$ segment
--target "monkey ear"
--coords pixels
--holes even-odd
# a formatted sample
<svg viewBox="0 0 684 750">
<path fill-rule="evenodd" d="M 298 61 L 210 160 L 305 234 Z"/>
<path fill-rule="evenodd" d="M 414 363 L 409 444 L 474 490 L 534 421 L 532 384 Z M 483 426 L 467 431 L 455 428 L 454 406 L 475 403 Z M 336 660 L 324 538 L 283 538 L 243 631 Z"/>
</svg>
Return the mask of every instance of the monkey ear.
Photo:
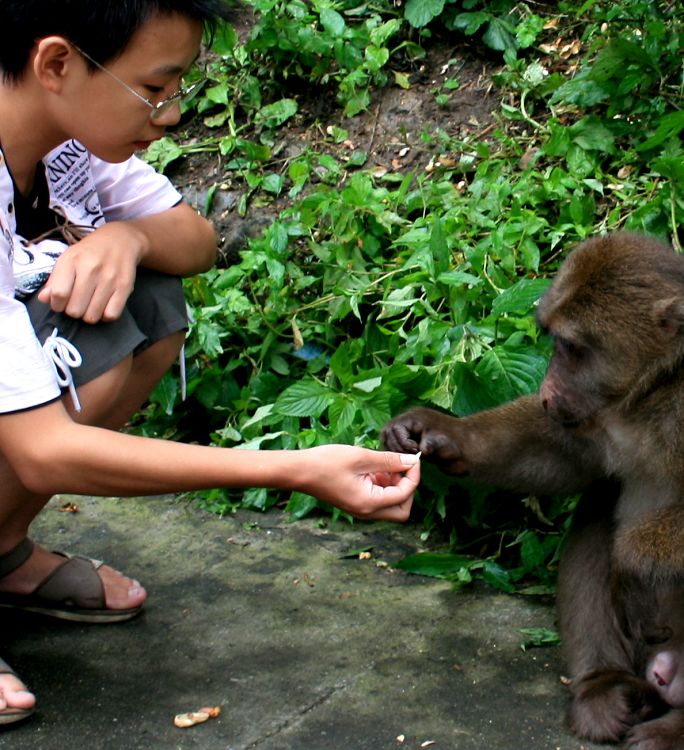
<svg viewBox="0 0 684 750">
<path fill-rule="evenodd" d="M 657 300 L 654 304 L 653 309 L 654 316 L 660 330 L 669 338 L 673 338 L 678 335 L 684 326 L 684 301 L 675 297 Z"/>
</svg>

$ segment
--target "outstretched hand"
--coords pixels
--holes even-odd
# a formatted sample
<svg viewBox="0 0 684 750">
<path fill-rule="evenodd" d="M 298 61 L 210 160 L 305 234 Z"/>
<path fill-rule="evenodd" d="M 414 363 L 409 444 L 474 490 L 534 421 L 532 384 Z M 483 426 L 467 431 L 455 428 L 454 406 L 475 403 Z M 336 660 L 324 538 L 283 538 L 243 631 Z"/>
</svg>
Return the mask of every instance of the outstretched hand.
<svg viewBox="0 0 684 750">
<path fill-rule="evenodd" d="M 404 521 L 408 519 L 413 501 L 413 494 L 420 480 L 420 461 L 418 456 L 372 450 L 344 445 L 324 445 L 299 452 L 306 455 L 306 476 L 295 482 L 298 489 L 325 501 L 358 518 L 372 520 Z"/>
</svg>

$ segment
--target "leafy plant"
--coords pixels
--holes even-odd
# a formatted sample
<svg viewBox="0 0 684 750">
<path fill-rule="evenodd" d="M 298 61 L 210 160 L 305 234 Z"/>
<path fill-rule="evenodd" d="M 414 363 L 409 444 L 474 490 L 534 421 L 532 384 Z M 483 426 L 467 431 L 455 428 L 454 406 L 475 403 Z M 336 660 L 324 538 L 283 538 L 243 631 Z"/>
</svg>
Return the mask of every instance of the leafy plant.
<svg viewBox="0 0 684 750">
<path fill-rule="evenodd" d="M 463 415 L 536 390 L 545 370 L 550 347 L 535 329 L 534 310 L 565 250 L 595 232 L 626 227 L 682 242 L 678 230 L 684 219 L 684 179 L 681 63 L 684 14 L 680 5 L 637 0 L 586 3 L 580 11 L 559 5 L 558 16 L 541 19 L 521 7 L 487 5 L 486 13 L 516 13 L 516 44 L 506 49 L 503 68 L 495 80 L 503 96 L 500 112 L 485 136 L 454 137 L 440 130 L 422 133 L 422 144 L 435 154 L 429 170 L 398 175 L 366 167 L 366 153 L 345 161 L 328 152 L 307 150 L 276 170 L 270 168 L 280 128 L 301 114 L 296 108 L 300 83 L 335 84 L 350 113 L 386 75 L 402 22 L 385 7 L 257 0 L 260 19 L 246 46 L 228 31 L 217 40 L 218 55 L 209 65 L 210 82 L 197 108 L 217 135 L 209 141 L 177 146 L 178 157 L 192 149 L 215 148 L 225 155 L 225 174 L 244 180 L 243 212 L 255 191 L 289 196 L 292 204 L 228 267 L 220 267 L 186 282 L 187 296 L 195 314 L 188 342 L 188 400 L 181 404 L 174 375 L 164 378 L 137 424 L 138 431 L 244 448 L 293 448 L 334 441 L 376 446 L 378 431 L 390 416 L 417 402 Z M 494 496 L 425 466 L 419 501 L 426 539 L 438 528 L 447 554 L 415 562 L 415 573 L 438 568 L 458 584 L 479 577 L 504 590 L 548 591 L 553 582 L 558 546 L 572 510 L 573 499 Z M 296 518 L 319 507 L 310 497 L 253 490 L 242 494 L 217 490 L 204 496 L 206 506 L 223 513 L 241 505 L 262 509 L 281 501 Z M 453 22 L 454 2 L 420 4 L 436 20 Z M 335 125 L 322 143 L 345 141 L 345 130 Z M 159 161 L 175 153 L 172 141 L 159 143 Z M 416 5 L 407 1 L 404 17 L 415 22 Z M 460 12 L 485 12 L 464 3 Z M 277 90 L 276 100 L 263 95 Z"/>
</svg>

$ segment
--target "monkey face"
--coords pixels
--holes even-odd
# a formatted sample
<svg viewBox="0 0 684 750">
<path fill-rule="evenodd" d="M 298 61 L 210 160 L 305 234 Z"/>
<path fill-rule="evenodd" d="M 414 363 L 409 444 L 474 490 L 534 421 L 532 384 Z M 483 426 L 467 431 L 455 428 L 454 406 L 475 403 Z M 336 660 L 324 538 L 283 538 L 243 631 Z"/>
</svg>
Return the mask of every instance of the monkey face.
<svg viewBox="0 0 684 750">
<path fill-rule="evenodd" d="M 684 351 L 684 306 L 681 301 L 684 284 L 684 264 L 681 257 L 661 244 L 643 237 L 622 233 L 609 237 L 593 238 L 579 246 L 568 256 L 538 308 L 537 318 L 540 328 L 554 339 L 554 353 L 540 392 L 541 401 L 549 416 L 566 428 L 573 429 L 591 426 L 596 415 L 621 404 L 633 404 L 650 382 L 649 373 L 655 368 L 661 372 L 665 361 L 678 359 Z"/>
</svg>

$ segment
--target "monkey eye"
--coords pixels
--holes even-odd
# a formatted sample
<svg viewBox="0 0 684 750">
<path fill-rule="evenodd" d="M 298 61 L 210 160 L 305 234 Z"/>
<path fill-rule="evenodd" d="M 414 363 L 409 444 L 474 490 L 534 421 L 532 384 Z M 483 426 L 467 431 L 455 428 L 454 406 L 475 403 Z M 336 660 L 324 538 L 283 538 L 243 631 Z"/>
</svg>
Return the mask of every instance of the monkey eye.
<svg viewBox="0 0 684 750">
<path fill-rule="evenodd" d="M 573 342 L 562 337 L 556 336 L 554 342 L 557 351 L 565 355 L 572 357 L 577 357 L 581 352 L 581 348 Z"/>
<path fill-rule="evenodd" d="M 654 627 L 651 629 L 644 632 L 644 640 L 647 645 L 658 645 L 664 643 L 673 637 L 673 630 L 668 626 L 663 626 L 661 627 Z"/>
</svg>

